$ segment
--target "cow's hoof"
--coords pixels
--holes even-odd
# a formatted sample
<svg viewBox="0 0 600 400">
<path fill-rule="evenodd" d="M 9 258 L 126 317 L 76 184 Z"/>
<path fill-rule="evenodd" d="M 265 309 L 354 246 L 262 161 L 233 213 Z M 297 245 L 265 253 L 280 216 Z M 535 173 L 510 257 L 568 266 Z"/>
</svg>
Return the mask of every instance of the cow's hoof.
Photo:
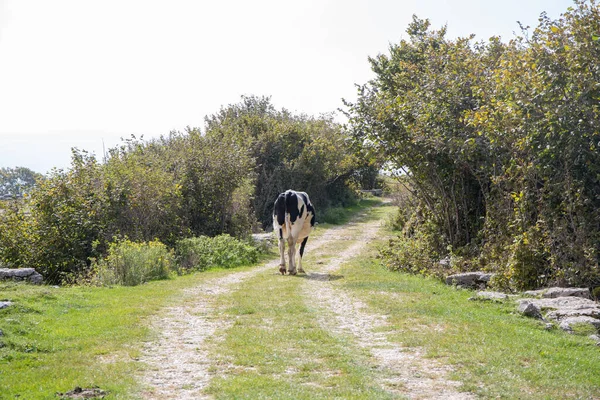
<svg viewBox="0 0 600 400">
<path fill-rule="evenodd" d="M 302 269 L 298 269 L 298 273 L 305 274 L 306 274 L 304 270 Z"/>
<path fill-rule="evenodd" d="M 279 272 L 283 275 L 285 275 L 286 271 L 285 267 L 283 267 L 279 269 Z"/>
<path fill-rule="evenodd" d="M 293 271 L 289 271 L 287 272 L 291 275 L 296 275 L 297 273 L 295 270 Z"/>
</svg>

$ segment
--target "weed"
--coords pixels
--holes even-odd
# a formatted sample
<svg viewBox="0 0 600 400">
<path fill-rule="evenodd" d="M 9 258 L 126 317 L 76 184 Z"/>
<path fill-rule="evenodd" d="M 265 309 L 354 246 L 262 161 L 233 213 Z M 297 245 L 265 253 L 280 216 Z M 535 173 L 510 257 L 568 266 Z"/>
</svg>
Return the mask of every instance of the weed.
<svg viewBox="0 0 600 400">
<path fill-rule="evenodd" d="M 151 280 L 164 279 L 168 278 L 175 265 L 173 253 L 163 244 L 158 241 L 154 241 L 142 243 L 137 243 L 126 240 L 110 244 L 107 257 L 100 260 L 94 261 L 93 270 L 97 271 L 96 280 L 103 285 L 112 285 L 116 284 L 128 286 L 134 286 Z"/>
</svg>

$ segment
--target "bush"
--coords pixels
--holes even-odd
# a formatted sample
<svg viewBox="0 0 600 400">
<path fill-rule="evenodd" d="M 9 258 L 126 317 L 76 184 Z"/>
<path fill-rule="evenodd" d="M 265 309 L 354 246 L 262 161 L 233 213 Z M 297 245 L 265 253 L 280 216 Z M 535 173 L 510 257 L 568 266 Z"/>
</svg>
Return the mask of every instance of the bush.
<svg viewBox="0 0 600 400">
<path fill-rule="evenodd" d="M 334 207 L 326 209 L 322 214 L 322 217 L 320 218 L 323 223 L 328 223 L 336 225 L 341 224 L 347 220 L 347 213 L 344 208 L 340 207 Z"/>
<path fill-rule="evenodd" d="M 316 209 L 323 211 L 330 207 L 345 206 L 356 198 L 355 194 L 351 187 L 356 180 L 361 184 L 369 179 L 378 168 L 355 156 L 349 142 L 349 137 L 341 125 L 335 122 L 332 115 L 325 115 L 315 118 L 304 115 L 295 115 L 286 110 L 277 111 L 268 97 L 243 96 L 241 103 L 233 104 L 223 108 L 217 113 L 206 118 L 206 137 L 220 142 L 234 140 L 254 161 L 254 189 L 251 201 L 255 217 L 265 230 L 271 226 L 273 205 L 278 194 L 290 188 L 307 192 Z M 234 171 L 243 170 L 238 167 Z"/>
<path fill-rule="evenodd" d="M 22 208 L 18 203 L 10 204 L 0 204 L 0 267 L 19 268 L 17 267 L 27 266 L 30 259 L 30 248 L 28 244 L 31 240 L 31 222 Z"/>
<path fill-rule="evenodd" d="M 124 240 L 110 244 L 107 257 L 98 261 L 93 261 L 93 267 L 97 273 L 97 282 L 103 285 L 109 285 L 116 284 L 128 286 L 135 286 L 153 280 L 164 279 L 168 278 L 175 265 L 175 261 L 173 253 L 162 243 L 158 241 L 154 241 L 139 243 Z"/>
<path fill-rule="evenodd" d="M 389 245 L 380 249 L 380 255 L 388 269 L 395 271 L 400 271 L 419 274 L 441 278 L 449 273 L 449 266 L 440 263 L 441 255 L 439 249 L 440 245 L 438 236 L 424 229 L 420 229 L 412 234 L 408 234 L 404 232 L 399 236 L 389 241 Z M 432 228 L 432 224 L 428 224 L 427 227 Z"/>
<path fill-rule="evenodd" d="M 434 224 L 443 243 L 442 256 L 473 256 L 468 268 L 480 263 L 488 270 L 498 273 L 504 285 L 517 290 L 537 287 L 541 285 L 600 286 L 600 142 L 600 94 L 598 60 L 600 56 L 600 6 L 596 0 L 577 0 L 556 21 L 543 14 L 536 29 L 524 28 L 523 35 L 505 44 L 497 37 L 475 44 L 472 36 L 452 40 L 446 37 L 447 27 L 431 30 L 429 21 L 414 17 L 404 40 L 390 46 L 389 53 L 369 58 L 376 77 L 360 87 L 357 103 L 346 103 L 353 136 L 375 156 L 385 156 L 390 162 L 390 170 L 402 171 L 420 209 L 428 211 L 413 229 L 421 230 L 418 224 Z M 401 227 L 408 221 L 401 214 L 397 225 Z"/>
<path fill-rule="evenodd" d="M 259 252 L 257 248 L 234 238 L 229 235 L 225 234 L 220 236 L 212 237 L 203 236 L 181 240 L 177 243 L 176 254 L 178 264 L 182 271 L 190 271 L 195 270 L 200 271 L 215 267 L 226 268 L 231 268 L 239 266 L 252 264 L 258 260 Z"/>
</svg>

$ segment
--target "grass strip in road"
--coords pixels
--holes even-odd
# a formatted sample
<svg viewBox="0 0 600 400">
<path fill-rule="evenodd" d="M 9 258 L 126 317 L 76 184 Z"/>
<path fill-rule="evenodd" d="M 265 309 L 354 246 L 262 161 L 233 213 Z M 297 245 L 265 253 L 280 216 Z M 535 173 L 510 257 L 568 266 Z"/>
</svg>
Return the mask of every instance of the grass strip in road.
<svg viewBox="0 0 600 400">
<path fill-rule="evenodd" d="M 307 306 L 300 291 L 303 277 L 280 276 L 271 271 L 253 278 L 244 284 L 238 291 L 228 294 L 224 299 L 227 303 L 225 318 L 234 320 L 233 325 L 214 340 L 214 355 L 219 361 L 215 371 L 215 377 L 207 391 L 219 399 L 234 398 L 258 399 L 263 398 L 292 399 L 326 399 L 333 398 L 356 399 L 382 399 L 391 398 L 390 394 L 383 391 L 373 382 L 373 371 L 367 361 L 368 355 L 361 350 L 354 348 L 342 338 L 335 337 L 321 327 L 317 320 L 319 310 Z"/>
</svg>

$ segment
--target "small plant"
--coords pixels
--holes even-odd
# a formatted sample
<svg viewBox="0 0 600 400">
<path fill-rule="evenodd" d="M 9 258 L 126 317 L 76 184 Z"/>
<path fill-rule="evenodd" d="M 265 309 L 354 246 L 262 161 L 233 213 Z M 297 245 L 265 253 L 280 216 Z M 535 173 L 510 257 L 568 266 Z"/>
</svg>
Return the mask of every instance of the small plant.
<svg viewBox="0 0 600 400">
<path fill-rule="evenodd" d="M 176 251 L 176 255 L 179 267 L 184 271 L 198 270 L 200 271 L 215 267 L 226 268 L 231 268 L 239 266 L 252 264 L 258 260 L 259 252 L 257 248 L 241 241 L 229 235 L 226 234 L 213 237 L 202 236 L 180 240 L 177 244 Z"/>
<path fill-rule="evenodd" d="M 166 279 L 168 278 L 175 265 L 174 255 L 164 244 L 159 241 L 155 241 L 139 243 L 123 240 L 124 241 L 115 242 L 110 245 L 107 257 L 98 261 L 93 260 L 93 267 L 97 273 L 96 277 L 99 283 L 103 285 L 110 285 L 117 284 L 127 286 L 135 286 L 151 280 Z"/>
<path fill-rule="evenodd" d="M 571 325 L 572 333 L 576 335 L 583 336 L 588 336 L 593 335 L 598 333 L 598 331 L 593 325 L 586 323 L 579 323 Z"/>
</svg>

